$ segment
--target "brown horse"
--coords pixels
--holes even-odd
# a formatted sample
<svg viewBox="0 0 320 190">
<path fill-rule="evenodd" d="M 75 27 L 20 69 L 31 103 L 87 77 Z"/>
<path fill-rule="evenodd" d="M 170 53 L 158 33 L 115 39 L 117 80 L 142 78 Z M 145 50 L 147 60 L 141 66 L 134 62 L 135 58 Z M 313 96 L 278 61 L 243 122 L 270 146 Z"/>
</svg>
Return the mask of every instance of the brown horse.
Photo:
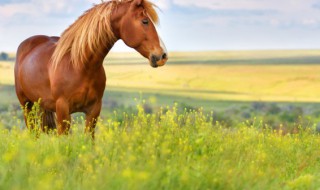
<svg viewBox="0 0 320 190">
<path fill-rule="evenodd" d="M 70 126 L 70 114 L 77 112 L 84 112 L 86 115 L 86 126 L 85 131 L 94 135 L 94 129 L 101 110 L 102 103 L 102 99 L 106 84 L 106 77 L 103 65 L 103 60 L 118 39 L 122 39 L 129 47 L 133 48 L 150 61 L 150 65 L 153 67 L 163 66 L 168 59 L 166 49 L 158 35 L 154 23 L 158 23 L 158 16 L 154 8 L 154 5 L 146 0 L 113 0 L 108 2 L 104 2 L 95 6 L 87 11 L 59 37 L 37 36 L 30 37 L 21 43 L 17 52 L 17 58 L 15 66 L 15 81 L 16 93 L 21 104 L 26 107 L 26 111 L 29 112 L 34 103 L 41 99 L 41 109 L 43 110 L 42 129 L 55 129 L 57 120 L 57 130 L 58 134 L 67 134 Z M 27 126 L 27 119 L 25 118 Z"/>
</svg>

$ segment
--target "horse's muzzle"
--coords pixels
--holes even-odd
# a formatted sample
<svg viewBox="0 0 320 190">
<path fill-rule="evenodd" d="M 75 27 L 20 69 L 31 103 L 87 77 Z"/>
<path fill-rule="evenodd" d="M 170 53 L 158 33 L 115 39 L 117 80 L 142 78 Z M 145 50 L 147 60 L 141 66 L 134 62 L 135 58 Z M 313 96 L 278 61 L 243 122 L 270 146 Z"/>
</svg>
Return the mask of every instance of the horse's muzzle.
<svg viewBox="0 0 320 190">
<path fill-rule="evenodd" d="M 155 68 L 157 68 L 157 67 L 165 65 L 166 61 L 167 63 L 168 57 L 167 53 L 164 53 L 160 56 L 152 55 L 150 59 L 151 66 Z"/>
</svg>

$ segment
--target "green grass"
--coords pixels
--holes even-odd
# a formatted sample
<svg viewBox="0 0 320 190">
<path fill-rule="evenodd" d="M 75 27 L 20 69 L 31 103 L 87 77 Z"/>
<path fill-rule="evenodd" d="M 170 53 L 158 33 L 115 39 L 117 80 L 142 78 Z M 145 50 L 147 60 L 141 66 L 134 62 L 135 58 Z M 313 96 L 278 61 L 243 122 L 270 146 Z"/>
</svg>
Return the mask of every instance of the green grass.
<svg viewBox="0 0 320 190">
<path fill-rule="evenodd" d="M 320 166 L 319 151 L 320 137 L 312 126 L 308 127 L 301 127 L 296 134 L 285 134 L 280 130 L 276 131 L 266 128 L 258 121 L 252 124 L 240 123 L 232 128 L 225 128 L 214 122 L 212 117 L 201 112 L 184 113 L 180 115 L 176 112 L 176 108 L 153 114 L 146 114 L 141 107 L 138 107 L 138 113 L 133 115 L 127 115 L 122 123 L 110 119 L 99 122 L 96 138 L 93 145 L 90 138 L 82 133 L 83 125 L 74 124 L 71 135 L 58 137 L 54 135 L 41 134 L 36 138 L 35 133 L 17 128 L 11 130 L 0 128 L 0 135 L 1 142 L 0 151 L 0 189 L 126 189 L 260 189 L 313 189 L 320 186 L 319 173 Z"/>
</svg>

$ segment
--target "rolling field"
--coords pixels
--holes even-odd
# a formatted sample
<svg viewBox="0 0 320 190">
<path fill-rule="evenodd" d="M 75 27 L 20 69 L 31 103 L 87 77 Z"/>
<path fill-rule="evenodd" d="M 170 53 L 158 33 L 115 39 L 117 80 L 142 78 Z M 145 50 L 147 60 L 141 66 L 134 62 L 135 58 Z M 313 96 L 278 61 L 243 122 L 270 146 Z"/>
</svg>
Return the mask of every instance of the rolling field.
<svg viewBox="0 0 320 190">
<path fill-rule="evenodd" d="M 22 113 L 14 93 L 13 62 L 0 62 L 0 189 L 230 189 L 316 189 L 320 186 L 319 173 L 320 159 L 319 155 L 320 129 L 320 51 L 312 50 L 299 51 L 245 51 L 223 52 L 190 52 L 170 54 L 170 60 L 165 67 L 154 69 L 139 55 L 131 53 L 115 53 L 108 55 L 105 65 L 108 81 L 103 103 L 103 109 L 94 142 L 87 136 L 83 134 L 84 120 L 81 114 L 73 116 L 72 133 L 68 136 L 58 137 L 54 134 L 40 134 L 36 131 L 23 130 Z"/>
<path fill-rule="evenodd" d="M 166 96 L 173 97 L 173 99 L 190 99 L 191 104 L 202 106 L 208 109 L 214 109 L 210 102 L 217 101 L 241 101 L 250 102 L 254 101 L 285 102 L 320 102 L 320 75 L 318 74 L 320 69 L 320 55 L 319 51 L 262 51 L 214 52 L 172 53 L 169 63 L 165 67 L 154 69 L 149 66 L 146 60 L 139 55 L 134 53 L 129 54 L 115 53 L 108 56 L 105 65 L 106 74 L 108 78 L 106 92 L 106 98 L 109 92 L 123 92 L 131 95 L 130 100 L 126 99 L 121 101 L 134 103 L 132 100 L 140 97 L 139 93 L 151 95 L 145 98 L 150 99 L 152 104 L 157 102 L 152 96 Z M 9 62 L 0 62 L 0 84 L 5 85 L 13 85 L 13 64 Z M 173 101 L 168 101 L 165 103 L 172 104 Z M 117 98 L 111 96 L 110 99 Z M 203 106 L 198 104 L 202 102 Z"/>
<path fill-rule="evenodd" d="M 136 62 L 129 61 L 126 65 L 120 65 L 113 63 L 111 58 L 110 64 L 106 63 L 106 71 L 109 78 L 108 86 L 112 88 L 124 88 L 134 90 L 138 89 L 148 92 L 156 91 L 160 94 L 166 94 L 175 95 L 197 99 L 216 100 L 251 101 L 276 101 L 317 102 L 320 100 L 320 90 L 315 90 L 320 88 L 320 77 L 318 73 L 320 66 L 320 55 L 319 51 L 291 51 L 275 52 L 269 51 L 247 52 L 238 52 L 195 53 L 191 56 L 187 53 L 173 53 L 171 61 L 165 67 L 157 69 L 150 68 L 147 64 L 136 64 L 145 61 L 137 59 L 132 59 Z M 130 59 L 119 60 L 116 62 L 124 62 Z"/>
</svg>

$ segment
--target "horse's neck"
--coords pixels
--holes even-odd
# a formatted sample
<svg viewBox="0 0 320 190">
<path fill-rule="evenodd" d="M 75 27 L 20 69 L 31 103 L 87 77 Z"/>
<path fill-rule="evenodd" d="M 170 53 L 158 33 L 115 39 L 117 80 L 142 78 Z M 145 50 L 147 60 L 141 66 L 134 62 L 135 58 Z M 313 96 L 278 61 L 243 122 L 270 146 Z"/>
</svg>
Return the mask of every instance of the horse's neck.
<svg viewBox="0 0 320 190">
<path fill-rule="evenodd" d="M 89 57 L 88 62 L 90 63 L 84 65 L 86 66 L 83 69 L 87 71 L 89 70 L 93 71 L 97 69 L 100 69 L 103 64 L 105 58 L 110 51 L 113 46 L 116 43 L 114 42 L 112 43 L 111 43 L 106 47 L 101 46 L 96 52 L 92 52 L 92 53 Z"/>
<path fill-rule="evenodd" d="M 114 42 L 109 43 L 106 47 L 100 46 L 100 50 L 99 48 L 96 52 L 92 52 L 92 54 L 90 57 L 89 62 L 91 63 L 87 64 L 94 69 L 101 66 L 103 64 L 104 60 L 104 59 L 110 51 L 111 49 L 114 45 L 120 39 L 119 22 L 120 18 L 125 14 L 125 9 L 123 6 L 119 6 L 117 9 L 113 10 L 112 14 L 111 15 L 111 21 L 112 30 L 114 34 L 115 37 Z M 84 68 L 87 69 L 89 68 Z"/>
</svg>

